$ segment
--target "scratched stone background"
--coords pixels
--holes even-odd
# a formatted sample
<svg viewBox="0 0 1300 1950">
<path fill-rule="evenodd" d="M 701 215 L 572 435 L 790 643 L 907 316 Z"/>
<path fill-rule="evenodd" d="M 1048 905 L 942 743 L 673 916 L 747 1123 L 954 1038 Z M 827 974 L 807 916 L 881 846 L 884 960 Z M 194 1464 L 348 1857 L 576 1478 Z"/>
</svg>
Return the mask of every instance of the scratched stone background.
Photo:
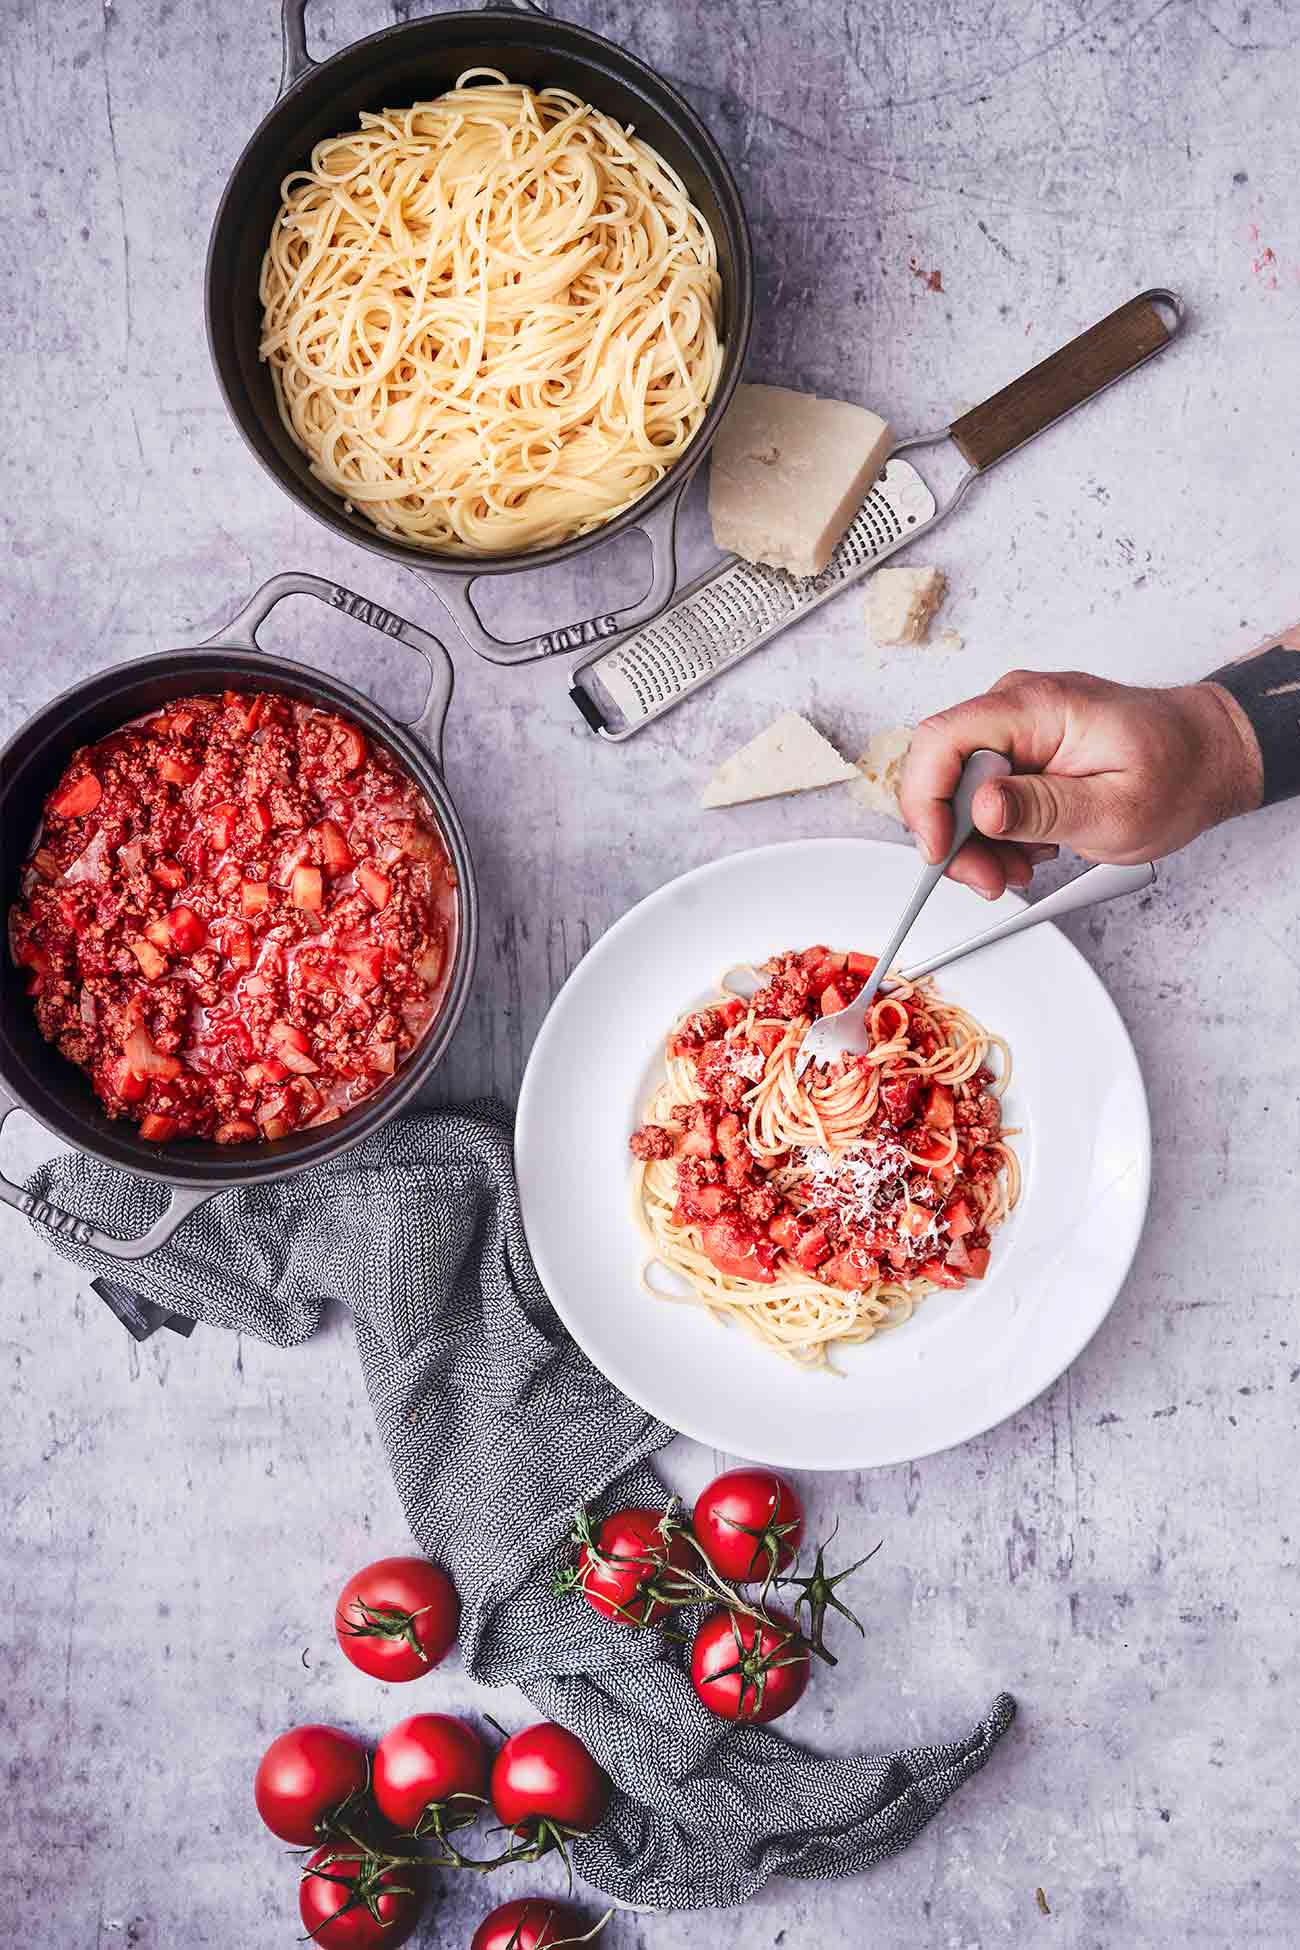
<svg viewBox="0 0 1300 1950">
<path fill-rule="evenodd" d="M 1136 290 L 1167 281 L 1186 293 L 1193 321 L 1183 344 L 983 483 L 927 551 L 952 577 L 948 624 L 965 647 L 865 655 L 859 599 L 849 596 L 626 748 L 602 747 L 573 713 L 557 666 L 497 671 L 461 650 L 448 765 L 480 865 L 486 929 L 476 997 L 438 1084 L 443 1100 L 512 1090 L 553 990 L 593 938 L 663 879 L 721 852 L 775 838 L 883 829 L 831 792 L 693 818 L 690 805 L 716 759 L 793 704 L 853 751 L 871 730 L 980 688 L 1012 663 L 1172 681 L 1208 668 L 1300 615 L 1297 418 L 1300 407 L 1300 14 L 1284 0 L 802 0 L 561 0 L 668 74 L 703 111 L 738 170 L 754 225 L 762 291 L 751 373 L 869 403 L 906 430 L 941 424 Z M 1151 1091 L 1156 1153 L 1151 1219 L 1131 1277 L 1097 1339 L 1045 1397 L 987 1438 L 913 1467 L 808 1482 L 813 1515 L 853 1552 L 886 1541 L 864 1585 L 871 1641 L 786 1722 L 793 1734 L 841 1750 L 953 1733 L 1004 1684 L 1020 1699 L 1019 1723 L 989 1767 L 900 1860 L 842 1886 L 776 1885 L 731 1916 L 616 1916 L 610 1950 L 818 1945 L 1293 1946 L 1299 1900 L 1296 1687 L 1300 997 L 1299 812 L 1283 807 L 1207 838 L 1169 865 L 1153 902 L 1107 909 L 1072 930 L 1130 1025 Z M 136 1346 L 74 1274 L 12 1213 L 3 1219 L 2 1308 L 4 1892 L 0 1941 L 52 1950 L 289 1944 L 297 1931 L 290 1867 L 251 1813 L 249 1777 L 266 1738 L 308 1716 L 377 1730 L 413 1705 L 353 1673 L 330 1639 L 330 1598 L 353 1565 L 405 1540 L 347 1332 L 337 1319 L 306 1349 L 281 1354 L 206 1330 Z M 0 72 L 8 169 L 3 211 L 4 727 L 100 665 L 210 632 L 272 570 L 313 568 L 439 627 L 422 585 L 316 528 L 253 466 L 223 410 L 204 349 L 200 285 L 206 232 L 226 174 L 274 93 L 280 50 L 273 0 L 3 0 Z M 401 705 L 417 697 L 400 652 L 340 618 L 295 601 L 271 637 Z M 642 573 L 634 542 L 538 582 L 513 579 L 488 608 L 515 631 L 598 607 Z M 376 0 L 321 0 L 310 24 L 319 51 L 419 10 Z M 477 1694 L 453 1669 L 422 1688 L 422 1701 L 523 1717 L 520 1701 Z M 456 1887 L 423 1942 L 464 1945 L 488 1896 Z M 11 1173 L 41 1157 L 50 1140 L 30 1125 L 4 1138 Z M 723 1459 L 681 1443 L 668 1469 L 688 1489 Z M 710 548 L 698 506 L 687 525 L 688 568 Z M 556 1887 L 549 1866 L 510 1886 Z"/>
</svg>

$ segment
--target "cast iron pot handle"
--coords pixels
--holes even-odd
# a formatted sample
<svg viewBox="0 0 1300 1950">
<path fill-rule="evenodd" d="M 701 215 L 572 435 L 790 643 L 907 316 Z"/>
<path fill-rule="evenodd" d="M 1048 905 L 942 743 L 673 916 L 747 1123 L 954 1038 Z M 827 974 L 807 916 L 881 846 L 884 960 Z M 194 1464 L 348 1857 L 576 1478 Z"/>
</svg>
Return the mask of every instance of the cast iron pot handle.
<svg viewBox="0 0 1300 1950">
<path fill-rule="evenodd" d="M 308 54 L 306 46 L 305 19 L 307 0 L 282 0 L 283 59 L 281 80 L 277 100 L 317 65 Z M 510 9 L 545 14 L 548 10 L 536 0 L 494 0 L 495 5 Z"/>
<path fill-rule="evenodd" d="M 652 571 L 650 587 L 640 601 L 624 608 L 559 627 L 538 636 L 512 642 L 499 639 L 484 627 L 469 593 L 479 574 L 472 570 L 459 575 L 442 568 L 435 574 L 417 569 L 457 625 L 466 642 L 483 657 L 497 664 L 515 664 L 568 652 L 626 632 L 651 621 L 669 605 L 677 582 L 676 527 L 679 506 L 690 480 L 689 474 L 661 504 L 633 524 L 650 542 Z M 529 567 L 526 555 L 518 562 L 521 572 Z"/>
<path fill-rule="evenodd" d="M 306 594 L 417 650 L 428 664 L 431 682 L 425 705 L 415 720 L 401 720 L 423 743 L 440 770 L 444 769 L 442 744 L 446 717 L 454 686 L 454 670 L 449 656 L 440 639 L 382 606 L 338 584 L 306 572 L 285 572 L 272 578 L 259 588 L 233 619 L 197 648 L 234 645 L 267 656 L 257 640 L 257 630 L 280 601 L 292 595 Z"/>
<path fill-rule="evenodd" d="M 32 1194 L 0 1173 L 0 1199 L 54 1232 L 121 1262 L 139 1261 L 167 1242 L 189 1213 L 216 1195 L 217 1188 L 171 1187 L 167 1209 L 147 1231 L 133 1239 L 121 1240 L 100 1230 Z M 0 1127 L 20 1105 L 0 1089 Z"/>
</svg>

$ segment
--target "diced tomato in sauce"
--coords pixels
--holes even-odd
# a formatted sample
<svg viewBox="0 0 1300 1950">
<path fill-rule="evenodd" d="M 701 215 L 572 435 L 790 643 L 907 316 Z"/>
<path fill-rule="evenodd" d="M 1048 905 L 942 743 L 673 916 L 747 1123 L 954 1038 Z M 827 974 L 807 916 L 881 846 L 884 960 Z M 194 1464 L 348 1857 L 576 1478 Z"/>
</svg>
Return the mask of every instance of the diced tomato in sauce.
<svg viewBox="0 0 1300 1950">
<path fill-rule="evenodd" d="M 863 1283 L 862 1275 L 849 1253 L 840 1253 L 826 1260 L 818 1269 L 819 1276 L 825 1283 L 851 1290 L 861 1287 Z"/>
<path fill-rule="evenodd" d="M 363 862 L 357 869 L 357 877 L 358 885 L 375 908 L 385 907 L 391 895 L 391 883 L 388 876 L 367 862 Z"/>
<path fill-rule="evenodd" d="M 925 1123 L 932 1130 L 951 1130 L 955 1121 L 955 1102 L 952 1090 L 941 1082 L 930 1085 L 926 1096 L 923 1117 Z"/>
<path fill-rule="evenodd" d="M 916 1276 L 944 1288 L 959 1289 L 965 1285 L 965 1275 L 947 1264 L 941 1259 L 935 1258 L 924 1262 L 916 1271 Z"/>
<path fill-rule="evenodd" d="M 52 817 L 65 820 L 83 816 L 93 810 L 101 802 L 102 786 L 97 776 L 91 771 L 70 779 L 55 792 L 48 803 L 48 812 Z"/>
<path fill-rule="evenodd" d="M 696 1223 L 717 1218 L 724 1212 L 736 1208 L 736 1194 L 724 1185 L 704 1185 L 685 1190 L 679 1199 L 677 1209 L 683 1223 Z"/>
<path fill-rule="evenodd" d="M 126 1103 L 137 1103 L 143 1100 L 148 1090 L 148 1079 L 132 1070 L 124 1057 L 117 1059 L 112 1065 L 110 1074 L 113 1091 Z"/>
<path fill-rule="evenodd" d="M 172 909 L 167 918 L 167 925 L 176 948 L 180 953 L 193 954 L 204 946 L 207 937 L 205 924 L 192 907 L 181 905 Z"/>
<path fill-rule="evenodd" d="M 290 898 L 297 908 L 312 911 L 320 910 L 323 905 L 323 887 L 321 871 L 317 868 L 300 865 L 293 869 L 290 887 Z"/>
<path fill-rule="evenodd" d="M 949 1200 L 943 1209 L 943 1218 L 950 1234 L 955 1240 L 976 1229 L 976 1221 L 965 1198 L 958 1197 Z"/>
<path fill-rule="evenodd" d="M 209 813 L 210 827 L 214 845 L 222 852 L 230 848 L 234 838 L 238 810 L 233 802 L 224 802 L 211 808 Z"/>
<path fill-rule="evenodd" d="M 797 1246 L 802 1235 L 802 1227 L 799 1218 L 791 1209 L 778 1212 L 770 1222 L 768 1228 L 769 1236 L 785 1250 L 793 1252 Z"/>
<path fill-rule="evenodd" d="M 896 1127 L 903 1127 L 915 1116 L 921 1103 L 924 1087 L 922 1080 L 919 1076 L 907 1076 L 882 1084 L 880 1091 L 880 1098 L 887 1120 Z"/>
<path fill-rule="evenodd" d="M 811 1227 L 799 1241 L 795 1248 L 794 1257 L 804 1270 L 814 1271 L 831 1255 L 831 1248 L 828 1227 L 822 1223 Z"/>
<path fill-rule="evenodd" d="M 456 877 L 430 806 L 395 759 L 336 714 L 269 692 L 185 697 L 78 752 L 50 795 L 9 921 L 11 953 L 28 970 L 38 1026 L 67 1059 L 85 1070 L 110 1115 L 134 1120 L 150 1143 L 194 1136 L 233 1145 L 276 1138 L 305 1123 L 329 1123 L 383 1084 L 424 1035 L 443 1007 L 459 922 Z"/>
<path fill-rule="evenodd" d="M 730 1214 L 724 1214 L 703 1227 L 702 1241 L 704 1252 L 716 1268 L 725 1275 L 770 1284 L 776 1279 L 773 1264 L 778 1250 L 775 1242 L 759 1237 L 745 1222 Z"/>
<path fill-rule="evenodd" d="M 322 852 L 325 868 L 331 876 L 348 872 L 353 866 L 353 857 L 339 825 L 331 818 L 321 822 L 320 831 Z"/>
</svg>

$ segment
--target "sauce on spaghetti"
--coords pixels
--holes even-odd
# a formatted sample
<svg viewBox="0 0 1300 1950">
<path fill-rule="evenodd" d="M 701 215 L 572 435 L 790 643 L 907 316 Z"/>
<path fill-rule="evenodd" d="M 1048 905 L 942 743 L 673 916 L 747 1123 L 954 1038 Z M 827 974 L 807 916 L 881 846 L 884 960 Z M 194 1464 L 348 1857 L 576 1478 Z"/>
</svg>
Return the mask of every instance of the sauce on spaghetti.
<svg viewBox="0 0 1300 1950">
<path fill-rule="evenodd" d="M 1003 1130 L 1000 1097 L 1011 1071 L 1006 1045 L 926 983 L 898 984 L 871 1006 L 871 1049 L 795 1078 L 794 1060 L 813 1021 L 840 1011 L 875 968 L 875 957 L 817 947 L 781 954 L 761 967 L 766 980 L 749 1002 L 723 990 L 709 1006 L 681 1017 L 666 1040 L 665 1078 L 632 1138 L 638 1211 L 653 1259 L 681 1277 L 695 1298 L 718 1314 L 737 1318 L 770 1344 L 806 1365 L 823 1365 L 831 1342 L 860 1340 L 907 1315 L 921 1294 L 982 1279 L 990 1263 L 991 1237 L 1019 1194 L 1019 1167 Z"/>
</svg>

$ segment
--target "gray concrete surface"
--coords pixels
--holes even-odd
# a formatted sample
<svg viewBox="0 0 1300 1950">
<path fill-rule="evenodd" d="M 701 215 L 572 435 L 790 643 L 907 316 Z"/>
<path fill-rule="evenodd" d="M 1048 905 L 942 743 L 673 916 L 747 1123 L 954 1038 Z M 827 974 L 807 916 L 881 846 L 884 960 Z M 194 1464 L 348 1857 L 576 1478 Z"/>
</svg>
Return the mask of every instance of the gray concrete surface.
<svg viewBox="0 0 1300 1950">
<path fill-rule="evenodd" d="M 1015 662 L 1170 681 L 1211 666 L 1300 614 L 1297 339 L 1300 328 L 1300 14 L 1279 0 L 883 0 L 881 5 L 562 0 L 675 78 L 706 114 L 743 178 L 763 273 L 753 375 L 861 399 L 908 428 L 941 422 L 1149 282 L 1178 284 L 1194 312 L 1186 344 L 988 480 L 934 545 L 965 647 L 864 657 L 859 601 L 849 597 L 626 749 L 603 749 L 571 712 L 559 667 L 500 672 L 461 653 L 448 761 L 480 862 L 487 920 L 477 997 L 439 1082 L 444 1099 L 511 1090 L 554 988 L 586 945 L 646 890 L 722 849 L 848 828 L 856 816 L 832 793 L 692 819 L 690 801 L 716 758 L 793 704 L 854 750 L 870 729 L 972 691 Z M 1300 1939 L 1296 1754 L 1297 1204 L 1300 813 L 1283 807 L 1206 839 L 1169 865 L 1152 907 L 1106 910 L 1074 930 L 1133 1031 L 1151 1092 L 1156 1147 L 1152 1216 L 1131 1277 L 1101 1334 L 1051 1392 L 984 1440 L 910 1468 L 809 1483 L 813 1510 L 853 1547 L 886 1538 L 866 1585 L 871 1647 L 801 1706 L 791 1730 L 837 1750 L 950 1733 L 1006 1684 L 1022 1715 L 993 1763 L 901 1859 L 855 1883 L 773 1886 L 740 1914 L 615 1918 L 610 1950 L 823 1945 L 1289 1946 Z M 352 1672 L 329 1639 L 329 1599 L 349 1568 L 404 1537 L 347 1332 L 337 1321 L 305 1350 L 281 1354 L 206 1331 L 134 1347 L 76 1274 L 10 1213 L 2 1237 L 4 1666 L 1 1942 L 52 1950 L 289 1944 L 296 1932 L 291 1870 L 252 1817 L 248 1782 L 264 1739 L 301 1716 L 377 1727 L 411 1707 Z M 3 0 L 0 84 L 9 163 L 3 217 L 5 729 L 84 672 L 210 630 L 270 571 L 311 567 L 439 627 L 422 586 L 315 527 L 254 468 L 224 413 L 203 347 L 201 276 L 205 236 L 226 172 L 274 93 L 279 41 L 273 1 Z M 295 602 L 272 634 L 400 703 L 414 701 L 411 675 L 356 627 Z M 638 569 L 633 546 L 503 598 L 516 624 L 545 604 L 559 620 Z M 417 12 L 406 0 L 321 0 L 310 25 L 321 48 Z M 457 1887 L 424 1941 L 463 1945 L 487 1895 Z M 4 1140 L 10 1170 L 41 1156 L 49 1139 L 31 1127 Z M 719 1459 L 682 1443 L 668 1466 L 689 1487 Z M 468 1703 L 473 1689 L 451 1672 L 421 1690 L 430 1703 Z M 689 553 L 708 554 L 697 508 Z"/>
</svg>

